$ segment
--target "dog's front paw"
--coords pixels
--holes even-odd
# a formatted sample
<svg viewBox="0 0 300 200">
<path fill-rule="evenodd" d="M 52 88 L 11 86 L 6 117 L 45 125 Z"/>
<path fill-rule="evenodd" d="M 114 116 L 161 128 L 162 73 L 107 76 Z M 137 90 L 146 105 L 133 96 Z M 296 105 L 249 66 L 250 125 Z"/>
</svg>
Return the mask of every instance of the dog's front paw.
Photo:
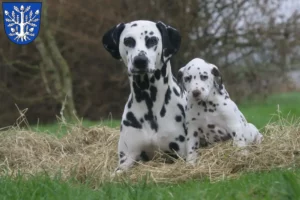
<svg viewBox="0 0 300 200">
<path fill-rule="evenodd" d="M 248 156 L 249 155 L 249 151 L 246 149 L 244 148 L 240 150 L 239 153 L 241 156 Z"/>
<path fill-rule="evenodd" d="M 188 166 L 190 166 L 195 167 L 197 162 L 196 161 L 195 157 L 194 159 L 190 158 L 191 159 L 187 159 L 186 162 Z"/>
<path fill-rule="evenodd" d="M 125 171 L 118 167 L 119 168 L 116 168 L 114 172 L 111 174 L 111 178 L 113 178 L 124 173 Z"/>
</svg>

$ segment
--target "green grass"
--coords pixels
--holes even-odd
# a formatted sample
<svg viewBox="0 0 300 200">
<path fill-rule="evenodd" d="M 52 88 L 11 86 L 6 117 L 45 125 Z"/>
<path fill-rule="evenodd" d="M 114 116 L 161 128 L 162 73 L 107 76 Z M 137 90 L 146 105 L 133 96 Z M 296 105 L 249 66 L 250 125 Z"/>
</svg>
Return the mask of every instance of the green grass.
<svg viewBox="0 0 300 200">
<path fill-rule="evenodd" d="M 62 123 L 58 123 L 56 124 L 52 124 L 36 125 L 31 127 L 32 130 L 38 132 L 45 132 L 51 135 L 54 135 L 58 137 L 62 137 L 63 136 L 67 133 L 68 127 L 70 127 L 70 124 L 66 125 L 65 125 Z M 113 128 L 119 127 L 120 125 L 120 120 L 111 120 L 95 121 L 83 120 L 82 122 L 82 126 L 84 127 L 99 126 L 104 125 L 102 126 L 107 126 Z"/>
<path fill-rule="evenodd" d="M 117 199 L 128 200 L 178 199 L 222 199 L 226 200 L 243 199 L 300 199 L 300 171 L 293 172 L 289 171 L 273 171 L 268 173 L 253 173 L 247 174 L 238 179 L 226 180 L 215 183 L 211 183 L 207 180 L 199 181 L 190 181 L 179 184 L 160 184 L 148 183 L 141 181 L 138 183 L 128 183 L 124 181 L 124 183 L 114 184 L 110 183 L 101 185 L 98 189 L 94 190 L 84 184 L 79 184 L 73 181 L 63 181 L 59 178 L 53 178 L 43 175 L 32 177 L 27 180 L 20 176 L 16 179 L 12 179 L 8 177 L 2 177 L 0 180 L 0 199 L 6 200 L 29 199 L 53 199 L 57 200 L 61 199 L 66 200 L 98 199 L 105 200 Z"/>
<path fill-rule="evenodd" d="M 300 168 L 294 172 L 286 170 L 260 173 L 251 173 L 242 175 L 239 179 L 226 180 L 215 183 L 211 183 L 207 180 L 199 181 L 189 181 L 185 183 L 177 184 L 146 184 L 143 180 L 136 184 L 130 183 L 124 180 L 124 183 L 118 184 L 109 183 L 100 186 L 96 189 L 92 189 L 88 184 L 81 184 L 73 180 L 67 181 L 62 181 L 59 177 L 55 178 L 50 178 L 43 175 L 37 175 L 25 180 L 21 175 L 15 179 L 8 177 L 0 177 L 0 199 L 12 200 L 17 199 L 70 199 L 74 200 L 79 199 L 99 199 L 103 200 L 118 199 L 130 200 L 139 199 L 145 200 L 150 199 L 218 199 L 230 200 L 233 199 L 300 199 Z M 273 114 L 277 114 L 278 104 L 283 117 L 288 115 L 300 117 L 300 93 L 283 94 L 274 95 L 263 101 L 251 101 L 240 104 L 239 107 L 249 121 L 262 129 L 270 120 Z M 67 129 L 66 127 L 60 127 L 56 124 L 33 126 L 32 130 L 47 132 L 54 135 L 61 136 L 65 134 Z M 83 126 L 87 127 L 101 124 L 113 127 L 119 127 L 120 120 L 107 120 L 101 122 L 83 121 Z"/>
<path fill-rule="evenodd" d="M 281 117 L 287 117 L 288 115 L 291 117 L 300 117 L 300 105 L 299 107 L 300 99 L 300 93 L 289 93 L 287 94 L 280 94 L 274 95 L 262 101 L 251 101 L 242 103 L 238 105 L 240 109 L 245 116 L 247 120 L 255 125 L 259 128 L 263 128 L 270 120 L 272 121 L 276 121 L 277 117 L 273 114 L 278 114 L 277 111 L 279 107 L 279 109 Z"/>
</svg>

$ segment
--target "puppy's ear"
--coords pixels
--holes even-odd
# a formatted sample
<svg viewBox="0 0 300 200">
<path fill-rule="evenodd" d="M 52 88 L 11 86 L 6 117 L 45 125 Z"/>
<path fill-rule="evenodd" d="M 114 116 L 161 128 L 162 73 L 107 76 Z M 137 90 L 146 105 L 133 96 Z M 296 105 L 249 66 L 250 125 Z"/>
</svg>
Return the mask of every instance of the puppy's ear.
<svg viewBox="0 0 300 200">
<path fill-rule="evenodd" d="M 119 44 L 120 36 L 125 27 L 125 25 L 124 23 L 120 23 L 109 30 L 105 33 L 102 39 L 102 42 L 105 49 L 116 59 L 121 59 L 120 53 L 119 50 Z"/>
<path fill-rule="evenodd" d="M 160 21 L 156 23 L 156 25 L 160 32 L 162 37 L 162 41 L 163 49 L 162 55 L 167 58 L 169 58 L 177 53 L 180 47 L 181 43 L 181 37 L 179 31 L 174 28 L 170 26 L 165 25 L 163 22 Z"/>
<path fill-rule="evenodd" d="M 178 71 L 177 76 L 177 81 L 180 88 L 180 91 L 182 97 L 183 93 L 185 90 L 183 79 L 183 72 L 184 68 L 182 68 Z"/>
<path fill-rule="evenodd" d="M 223 81 L 220 73 L 218 69 L 214 67 L 211 72 L 214 76 L 214 85 L 216 89 L 217 89 L 220 93 L 223 88 Z"/>
</svg>

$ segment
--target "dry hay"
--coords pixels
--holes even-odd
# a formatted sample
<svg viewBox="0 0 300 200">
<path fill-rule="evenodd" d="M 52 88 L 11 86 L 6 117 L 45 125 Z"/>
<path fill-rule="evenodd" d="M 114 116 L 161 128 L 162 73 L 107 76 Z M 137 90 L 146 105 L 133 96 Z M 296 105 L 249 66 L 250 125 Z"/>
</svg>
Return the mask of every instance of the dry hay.
<svg viewBox="0 0 300 200">
<path fill-rule="evenodd" d="M 147 174 L 148 179 L 157 182 L 177 182 L 192 179 L 199 179 L 206 177 L 213 181 L 222 179 L 225 177 L 233 177 L 238 176 L 243 172 L 269 170 L 275 168 L 288 168 L 292 169 L 300 165 L 300 122 L 281 119 L 280 122 L 269 124 L 265 127 L 264 136 L 264 141 L 260 146 L 252 147 L 248 156 L 243 156 L 239 153 L 239 149 L 232 146 L 231 142 L 216 145 L 213 147 L 201 150 L 201 157 L 196 167 L 187 166 L 181 159 L 172 164 L 164 163 L 162 157 L 158 156 L 155 160 L 145 163 L 140 163 L 134 167 L 131 171 L 118 177 L 112 178 L 111 174 L 117 165 L 117 145 L 119 130 L 99 126 L 88 128 L 84 128 L 78 125 L 70 127 L 68 135 L 62 138 L 58 138 L 45 134 L 13 128 L 0 133 L 0 174 L 16 175 L 18 171 L 27 174 L 36 174 L 41 172 L 45 172 L 50 175 L 54 175 L 60 171 L 62 178 L 73 178 L 83 182 L 93 180 L 97 184 L 105 182 L 125 180 L 124 178 L 135 181 Z"/>
</svg>

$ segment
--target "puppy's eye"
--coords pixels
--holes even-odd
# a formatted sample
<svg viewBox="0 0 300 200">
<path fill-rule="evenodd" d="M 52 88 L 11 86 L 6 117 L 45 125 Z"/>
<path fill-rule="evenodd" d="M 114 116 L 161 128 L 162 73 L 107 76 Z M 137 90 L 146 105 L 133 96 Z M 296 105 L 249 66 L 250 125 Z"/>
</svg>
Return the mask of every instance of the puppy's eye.
<svg viewBox="0 0 300 200">
<path fill-rule="evenodd" d="M 203 81 L 207 80 L 208 78 L 208 76 L 206 75 L 200 75 L 200 79 Z"/>
<path fill-rule="evenodd" d="M 187 76 L 185 77 L 184 78 L 185 83 L 186 82 L 190 82 L 192 77 L 193 76 Z"/>
<path fill-rule="evenodd" d="M 132 37 L 126 37 L 128 38 L 124 38 L 124 45 L 131 48 L 135 47 L 136 42 L 135 41 Z"/>
<path fill-rule="evenodd" d="M 153 36 L 154 37 L 147 38 L 146 36 L 146 47 L 149 48 L 153 47 L 153 46 L 157 45 L 158 41 L 158 38 Z"/>
</svg>

